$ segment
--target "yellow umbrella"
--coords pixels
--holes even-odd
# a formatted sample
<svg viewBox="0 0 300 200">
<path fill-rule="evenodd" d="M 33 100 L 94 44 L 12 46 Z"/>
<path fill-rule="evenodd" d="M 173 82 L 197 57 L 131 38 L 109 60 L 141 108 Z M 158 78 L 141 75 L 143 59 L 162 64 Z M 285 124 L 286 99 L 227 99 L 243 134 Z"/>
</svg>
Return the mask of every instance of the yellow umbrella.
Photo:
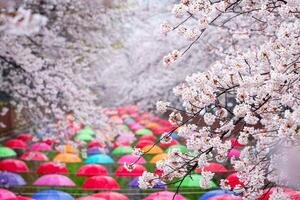
<svg viewBox="0 0 300 200">
<path fill-rule="evenodd" d="M 163 153 L 163 151 L 159 146 L 155 145 L 154 146 L 152 145 L 148 145 L 142 148 L 143 152 L 145 152 L 147 154 L 158 154 Z"/>
<path fill-rule="evenodd" d="M 160 153 L 162 154 L 158 154 L 153 157 L 150 161 L 150 163 L 155 163 L 161 160 L 163 160 L 167 159 L 167 153 Z"/>
<path fill-rule="evenodd" d="M 83 161 L 77 156 L 77 155 L 69 153 L 61 153 L 57 155 L 54 159 L 54 161 L 64 163 L 78 163 Z"/>
<path fill-rule="evenodd" d="M 76 149 L 70 145 L 64 145 L 64 152 L 69 153 L 77 154 L 80 152 L 78 151 L 80 150 Z"/>
</svg>

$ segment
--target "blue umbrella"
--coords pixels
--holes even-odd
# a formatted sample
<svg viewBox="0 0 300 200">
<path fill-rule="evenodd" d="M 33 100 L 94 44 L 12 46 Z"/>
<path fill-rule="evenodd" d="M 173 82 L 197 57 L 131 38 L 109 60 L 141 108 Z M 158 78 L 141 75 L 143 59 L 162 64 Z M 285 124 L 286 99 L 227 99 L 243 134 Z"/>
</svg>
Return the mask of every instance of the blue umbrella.
<svg viewBox="0 0 300 200">
<path fill-rule="evenodd" d="M 138 176 L 137 178 L 135 178 L 131 181 L 129 182 L 128 187 L 133 188 L 138 188 L 139 186 L 138 182 L 139 178 Z M 167 187 L 164 183 L 160 181 L 161 182 L 159 182 L 152 188 L 159 189 L 166 189 Z"/>
<path fill-rule="evenodd" d="M 136 121 L 134 119 L 130 118 L 126 118 L 124 121 L 124 123 L 128 124 L 131 123 L 135 123 Z"/>
<path fill-rule="evenodd" d="M 102 148 L 97 147 L 94 147 L 87 149 L 87 153 L 90 157 L 90 155 L 101 154 L 106 153 L 106 150 Z"/>
<path fill-rule="evenodd" d="M 109 164 L 114 163 L 114 161 L 110 156 L 101 154 L 98 154 L 90 156 L 85 160 L 85 163 L 90 164 Z"/>
<path fill-rule="evenodd" d="M 214 191 L 210 191 L 201 196 L 198 200 L 207 200 L 213 197 L 215 197 L 227 194 L 233 194 L 235 193 L 231 191 L 221 190 L 212 190 Z"/>
<path fill-rule="evenodd" d="M 55 190 L 46 190 L 39 192 L 33 195 L 32 198 L 35 200 L 74 200 L 74 198 L 70 195 L 64 192 Z"/>
<path fill-rule="evenodd" d="M 19 175 L 15 173 L 7 172 L 0 172 L 0 187 L 6 187 L 17 186 L 21 186 L 26 185 L 26 183 L 24 179 Z"/>
<path fill-rule="evenodd" d="M 180 138 L 177 133 L 178 132 L 173 132 L 171 135 L 172 138 L 176 140 Z"/>
</svg>

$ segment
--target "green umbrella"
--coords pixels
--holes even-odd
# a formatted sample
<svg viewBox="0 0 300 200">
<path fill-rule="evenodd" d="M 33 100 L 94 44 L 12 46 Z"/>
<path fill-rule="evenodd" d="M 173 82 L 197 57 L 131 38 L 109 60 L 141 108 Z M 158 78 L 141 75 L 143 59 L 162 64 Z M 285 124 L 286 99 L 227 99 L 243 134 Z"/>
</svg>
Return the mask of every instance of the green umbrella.
<svg viewBox="0 0 300 200">
<path fill-rule="evenodd" d="M 116 148 L 112 151 L 112 155 L 122 155 L 131 154 L 133 151 L 132 147 L 126 146 L 120 146 Z"/>
<path fill-rule="evenodd" d="M 81 134 L 77 134 L 75 138 L 77 140 L 84 141 L 88 142 L 94 139 L 91 135 L 87 134 L 79 133 Z"/>
<path fill-rule="evenodd" d="M 0 147 L 0 158 L 11 157 L 16 156 L 16 152 L 12 149 L 7 147 Z"/>
<path fill-rule="evenodd" d="M 190 176 L 185 177 L 181 185 L 180 186 L 181 187 L 198 187 L 199 189 L 200 185 L 200 181 L 204 178 L 200 175 L 198 174 L 193 174 Z M 210 181 L 210 186 L 211 190 L 213 188 L 217 188 L 217 184 L 212 181 Z M 177 182 L 175 185 L 175 186 L 179 186 L 179 185 L 180 183 L 181 182 Z"/>
<path fill-rule="evenodd" d="M 91 135 L 91 136 L 95 135 L 95 132 L 93 131 L 91 127 L 87 126 L 83 129 L 81 130 L 76 134 L 84 134 Z"/>
<path fill-rule="evenodd" d="M 137 137 L 138 136 L 147 135 L 153 135 L 152 131 L 148 129 L 144 129 L 146 128 L 142 129 L 141 129 L 136 132 Z"/>
<path fill-rule="evenodd" d="M 180 152 L 184 153 L 188 153 L 188 149 L 184 146 L 179 144 L 177 145 L 173 145 L 167 149 L 167 152 L 170 152 L 174 149 L 179 149 Z"/>
<path fill-rule="evenodd" d="M 129 130 L 129 127 L 125 125 L 123 125 L 118 127 L 120 128 L 118 129 L 123 130 Z"/>
</svg>

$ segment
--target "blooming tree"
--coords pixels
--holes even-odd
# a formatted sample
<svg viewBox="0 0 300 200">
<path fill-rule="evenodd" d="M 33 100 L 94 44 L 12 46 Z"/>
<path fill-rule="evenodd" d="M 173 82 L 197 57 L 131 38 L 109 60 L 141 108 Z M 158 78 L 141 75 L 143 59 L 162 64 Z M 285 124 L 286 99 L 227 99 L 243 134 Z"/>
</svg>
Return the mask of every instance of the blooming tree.
<svg viewBox="0 0 300 200">
<path fill-rule="evenodd" d="M 162 23 L 162 30 L 166 33 L 177 31 L 179 35 L 191 41 L 189 45 L 181 49 L 175 50 L 164 57 L 163 62 L 168 66 L 181 60 L 203 37 L 212 31 L 216 31 L 219 39 L 207 46 L 207 50 L 217 55 L 219 59 L 205 72 L 194 73 L 186 78 L 185 82 L 174 88 L 174 94 L 180 98 L 184 109 L 172 107 L 170 103 L 161 101 L 157 103 L 158 110 L 162 112 L 169 110 L 173 111 L 169 119 L 177 128 L 163 135 L 160 142 L 169 142 L 174 131 L 184 138 L 189 152 L 184 154 L 178 150 L 171 151 L 166 160 L 157 163 L 156 168 L 164 173 L 160 176 L 148 172 L 143 174 L 139 181 L 142 188 L 153 187 L 159 179 L 171 183 L 178 182 L 177 193 L 183 180 L 197 169 L 201 169 L 203 178 L 199 184 L 202 188 L 209 188 L 215 173 L 203 169 L 212 161 L 226 163 L 237 173 L 238 183 L 230 184 L 227 179 L 218 180 L 220 187 L 227 190 L 232 190 L 247 199 L 255 199 L 264 198 L 264 192 L 274 190 L 269 199 L 290 199 L 280 187 L 299 187 L 299 173 L 292 170 L 299 165 L 299 159 L 292 159 L 299 149 L 300 105 L 299 63 L 300 53 L 300 25 L 299 16 L 300 2 L 296 0 L 232 0 L 220 1 L 198 0 L 181 0 L 179 4 L 174 5 L 172 12 L 179 19 L 174 23 Z M 243 146 L 239 157 L 228 158 L 228 152 L 238 144 Z M 236 142 L 230 141 L 237 138 Z"/>
</svg>

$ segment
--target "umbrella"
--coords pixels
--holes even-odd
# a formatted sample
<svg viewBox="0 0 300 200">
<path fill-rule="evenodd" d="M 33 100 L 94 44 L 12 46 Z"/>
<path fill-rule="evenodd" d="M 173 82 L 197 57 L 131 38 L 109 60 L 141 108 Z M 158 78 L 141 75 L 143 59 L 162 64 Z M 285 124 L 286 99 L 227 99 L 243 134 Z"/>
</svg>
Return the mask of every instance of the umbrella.
<svg viewBox="0 0 300 200">
<path fill-rule="evenodd" d="M 96 164 L 89 164 L 85 165 L 79 168 L 79 170 L 77 172 L 76 176 L 104 176 L 108 175 L 108 173 L 107 169 L 103 166 Z"/>
<path fill-rule="evenodd" d="M 75 148 L 71 145 L 64 145 L 63 148 L 65 153 L 79 154 L 77 153 L 79 153 L 79 150 Z"/>
<path fill-rule="evenodd" d="M 97 147 L 91 147 L 93 148 L 89 148 L 87 151 L 87 154 L 90 155 L 98 154 L 102 154 L 106 153 L 105 149 L 104 149 Z"/>
<path fill-rule="evenodd" d="M 85 127 L 83 127 L 85 128 L 81 130 L 76 134 L 78 135 L 79 134 L 88 135 L 92 136 L 96 134 L 95 133 L 92 129 L 91 127 L 87 126 Z"/>
<path fill-rule="evenodd" d="M 6 147 L 0 147 L 0 158 L 11 157 L 16 156 L 16 152 L 10 148 Z"/>
<path fill-rule="evenodd" d="M 88 142 L 93 140 L 94 139 L 92 135 L 79 133 L 79 134 L 76 135 L 75 140 L 83 141 Z"/>
<path fill-rule="evenodd" d="M 48 157 L 44 154 L 40 152 L 36 151 L 28 151 L 24 153 L 21 157 L 22 160 L 33 161 L 47 161 L 48 159 Z"/>
<path fill-rule="evenodd" d="M 39 192 L 33 195 L 32 198 L 35 200 L 74 200 L 74 198 L 70 195 L 64 192 L 55 190 L 46 190 Z"/>
<path fill-rule="evenodd" d="M 15 149 L 25 149 L 27 148 L 27 144 L 22 140 L 18 139 L 11 139 L 7 141 L 4 145 L 4 146 Z"/>
<path fill-rule="evenodd" d="M 125 124 L 126 123 L 127 124 L 132 123 L 136 123 L 134 119 L 129 117 L 129 118 L 123 120 Z"/>
<path fill-rule="evenodd" d="M 164 191 L 160 191 L 162 192 L 158 192 L 150 194 L 148 197 L 144 198 L 144 200 L 170 200 L 174 198 L 172 197 L 176 194 L 174 192 Z M 177 194 L 174 199 L 175 200 L 185 200 L 185 199 L 182 195 L 178 194 Z"/>
<path fill-rule="evenodd" d="M 8 190 L 0 188 L 0 198 L 1 200 L 5 200 L 16 197 L 14 193 L 13 193 Z"/>
<path fill-rule="evenodd" d="M 204 171 L 208 171 L 216 173 L 227 173 L 228 171 L 223 165 L 216 163 L 210 163 L 204 167 Z M 197 173 L 201 173 L 202 170 L 199 168 L 197 168 L 196 171 Z"/>
<path fill-rule="evenodd" d="M 239 185 L 244 186 L 244 185 L 239 179 L 237 175 L 237 173 L 234 173 L 232 174 L 228 176 L 227 176 L 226 180 L 228 181 L 228 184 L 232 189 L 236 187 L 235 186 Z"/>
<path fill-rule="evenodd" d="M 152 145 L 149 145 L 145 146 L 143 149 L 142 147 L 143 152 L 145 152 L 147 154 L 158 154 L 163 153 L 163 151 L 159 146 L 155 145 L 154 146 Z"/>
<path fill-rule="evenodd" d="M 76 200 L 106 200 L 106 199 L 99 197 L 90 196 L 86 196 L 86 197 L 77 198 Z"/>
<path fill-rule="evenodd" d="M 150 123 L 146 123 L 145 126 L 150 129 L 155 129 L 160 127 L 159 124 L 158 124 L 154 122 L 148 122 Z"/>
<path fill-rule="evenodd" d="M 210 198 L 207 200 L 242 200 L 242 198 L 231 194 L 232 195 L 228 194 L 223 194 L 225 195 L 222 195 Z"/>
<path fill-rule="evenodd" d="M 100 143 L 101 142 L 97 140 L 93 140 L 88 144 L 88 148 L 97 147 L 102 147 L 104 146 Z"/>
<path fill-rule="evenodd" d="M 93 196 L 98 197 L 104 198 L 106 200 L 130 200 L 124 195 L 119 193 L 113 192 L 103 192 L 99 193 L 93 194 Z"/>
<path fill-rule="evenodd" d="M 5 200 L 34 200 L 31 198 L 22 196 L 18 196 L 16 197 L 15 197 L 7 199 Z"/>
<path fill-rule="evenodd" d="M 166 148 L 170 147 L 174 145 L 178 145 L 179 144 L 177 140 L 173 139 L 168 143 L 160 143 L 160 147 Z"/>
<path fill-rule="evenodd" d="M 82 187 L 85 189 L 94 190 L 104 189 L 105 190 L 119 190 L 120 188 L 119 184 L 111 177 L 107 176 L 94 176 L 89 178 L 84 182 L 84 183 Z"/>
<path fill-rule="evenodd" d="M 114 163 L 114 160 L 110 157 L 107 155 L 98 154 L 90 156 L 85 160 L 85 163 L 91 164 L 93 163 L 98 164 L 96 163 L 101 164 L 109 164 Z"/>
<path fill-rule="evenodd" d="M 18 135 L 17 138 L 18 139 L 19 139 L 25 142 L 31 141 L 33 137 L 34 136 L 28 133 L 22 133 Z"/>
<path fill-rule="evenodd" d="M 167 156 L 169 156 L 165 153 L 160 153 L 162 154 L 158 154 L 153 157 L 150 161 L 150 163 L 155 163 L 159 161 L 167 159 Z"/>
<path fill-rule="evenodd" d="M 72 187 L 76 186 L 74 182 L 72 180 L 65 176 L 56 174 L 50 174 L 42 176 L 36 180 L 33 184 L 33 185 L 38 186 L 65 186 Z"/>
<path fill-rule="evenodd" d="M 154 145 L 154 142 L 150 140 L 141 140 L 137 142 L 136 147 L 139 148 L 144 148 L 146 146 L 152 145 L 150 146 Z"/>
<path fill-rule="evenodd" d="M 128 187 L 133 188 L 139 188 L 139 182 L 138 184 L 139 178 L 140 177 L 137 177 L 135 178 L 131 181 L 129 182 Z M 161 182 L 159 182 L 152 188 L 157 189 L 166 189 L 167 187 L 165 183 L 164 185 L 164 183 L 160 181 Z"/>
<path fill-rule="evenodd" d="M 221 190 L 215 190 L 207 192 L 198 199 L 200 200 L 208 200 L 213 197 L 220 196 L 226 194 L 235 194 L 231 191 Z"/>
<path fill-rule="evenodd" d="M 127 125 L 133 130 L 136 130 L 143 129 L 145 128 L 141 125 L 137 123 L 131 123 Z"/>
<path fill-rule="evenodd" d="M 142 157 L 131 155 L 124 155 L 118 160 L 118 164 L 122 164 L 126 163 L 128 164 L 132 163 L 141 164 L 145 164 L 146 162 L 146 160 Z"/>
<path fill-rule="evenodd" d="M 77 156 L 78 155 L 67 153 L 62 153 L 58 154 L 57 156 L 55 156 L 54 160 L 55 162 L 70 163 L 79 163 L 83 161 Z"/>
<path fill-rule="evenodd" d="M 49 145 L 43 142 L 39 142 L 41 143 L 36 143 L 32 145 L 31 146 L 31 150 L 34 151 L 51 151 L 52 149 L 53 148 Z"/>
<path fill-rule="evenodd" d="M 245 145 L 240 144 L 236 138 L 232 138 L 230 139 L 232 147 L 244 147 Z"/>
<path fill-rule="evenodd" d="M 66 166 L 62 165 L 61 163 L 51 162 L 45 162 L 47 163 L 40 164 L 40 165 L 37 171 L 37 174 L 68 174 L 69 172 Z"/>
<path fill-rule="evenodd" d="M 129 171 L 123 166 L 118 167 L 118 168 L 115 173 L 115 176 L 122 177 L 133 177 L 142 176 L 143 172 L 146 171 L 146 168 L 141 165 L 137 164 L 136 164 L 133 170 Z"/>
<path fill-rule="evenodd" d="M 148 129 L 144 129 L 146 128 L 142 129 L 139 129 L 136 133 L 136 135 L 140 136 L 145 135 L 153 135 L 152 131 Z"/>
<path fill-rule="evenodd" d="M 239 151 L 236 149 L 231 149 L 228 153 L 228 155 L 227 155 L 229 158 L 234 157 L 239 158 L 240 156 L 240 151 Z"/>
<path fill-rule="evenodd" d="M 112 155 L 122 155 L 131 154 L 133 151 L 132 147 L 126 146 L 120 146 L 116 148 L 112 151 Z"/>
<path fill-rule="evenodd" d="M 124 125 L 117 127 L 121 130 L 129 130 L 129 127 L 125 125 Z"/>
<path fill-rule="evenodd" d="M 138 139 L 143 140 L 148 140 L 155 141 L 158 139 L 153 135 L 143 135 Z"/>
<path fill-rule="evenodd" d="M 21 186 L 26 185 L 26 183 L 24 179 L 19 175 L 14 173 L 8 172 L 0 172 L 0 187 L 6 187 L 17 186 Z"/>
<path fill-rule="evenodd" d="M 22 173 L 29 172 L 29 170 L 25 162 L 21 161 L 22 160 L 12 159 L 7 159 L 0 161 L 0 171 L 7 171 L 11 172 Z"/>
<path fill-rule="evenodd" d="M 174 185 L 176 186 L 180 186 L 179 185 L 182 187 L 195 187 L 199 188 L 200 187 L 199 184 L 202 179 L 203 179 L 201 175 L 197 174 L 193 174 L 190 176 L 185 177 L 183 181 L 180 185 L 180 182 L 178 182 Z M 217 186 L 212 180 L 210 183 L 210 188 L 216 188 Z"/>
<path fill-rule="evenodd" d="M 183 153 L 187 153 L 188 151 L 188 150 L 185 146 L 178 144 L 180 145 L 174 145 L 168 148 L 167 151 L 167 152 L 171 152 L 173 149 L 177 149 L 181 152 Z"/>
</svg>

